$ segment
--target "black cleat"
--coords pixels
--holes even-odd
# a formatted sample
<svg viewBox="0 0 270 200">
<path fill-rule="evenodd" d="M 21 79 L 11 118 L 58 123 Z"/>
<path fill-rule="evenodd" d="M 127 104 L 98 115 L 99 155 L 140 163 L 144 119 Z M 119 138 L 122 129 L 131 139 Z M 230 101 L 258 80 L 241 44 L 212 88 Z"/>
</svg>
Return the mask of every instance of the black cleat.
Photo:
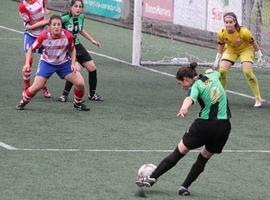
<svg viewBox="0 0 270 200">
<path fill-rule="evenodd" d="M 154 185 L 157 181 L 158 180 L 154 178 L 150 178 L 150 176 L 146 176 L 146 177 L 139 178 L 135 183 L 140 187 L 150 187 Z"/>
<path fill-rule="evenodd" d="M 61 95 L 57 100 L 61 102 L 66 102 L 68 97 L 64 95 Z"/>
<path fill-rule="evenodd" d="M 186 188 L 182 186 L 181 186 L 178 191 L 179 196 L 180 195 L 184 195 L 186 196 L 190 195 L 190 193 L 187 188 Z"/>
<path fill-rule="evenodd" d="M 90 107 L 89 109 L 86 104 L 82 103 L 74 103 L 76 102 L 73 103 L 74 107 L 75 108 L 81 111 L 90 111 Z"/>
<path fill-rule="evenodd" d="M 95 93 L 95 94 L 91 96 L 92 95 L 88 95 L 88 99 L 92 101 L 103 101 L 103 100 L 99 95 Z"/>
<path fill-rule="evenodd" d="M 16 105 L 16 110 L 24 110 L 24 108 L 26 104 L 25 103 L 21 103 L 20 101 L 20 103 Z"/>
</svg>

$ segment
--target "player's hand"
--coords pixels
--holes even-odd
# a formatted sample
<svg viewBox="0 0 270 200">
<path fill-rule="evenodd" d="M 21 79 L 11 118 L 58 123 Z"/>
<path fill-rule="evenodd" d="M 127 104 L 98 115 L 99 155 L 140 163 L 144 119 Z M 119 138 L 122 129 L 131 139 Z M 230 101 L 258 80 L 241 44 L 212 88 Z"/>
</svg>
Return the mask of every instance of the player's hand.
<svg viewBox="0 0 270 200">
<path fill-rule="evenodd" d="M 264 57 L 261 51 L 262 50 L 259 50 L 255 52 L 255 58 L 257 58 L 257 63 L 259 64 L 263 64 L 265 61 Z"/>
<path fill-rule="evenodd" d="M 213 67 L 211 68 L 209 68 L 205 70 L 205 74 L 211 73 L 215 71 L 215 68 Z"/>
<path fill-rule="evenodd" d="M 72 65 L 73 72 L 75 73 L 79 71 L 80 71 L 80 66 L 77 61 L 73 64 L 75 65 Z"/>
<path fill-rule="evenodd" d="M 50 9 L 49 11 L 46 7 L 45 9 L 45 13 L 46 15 L 50 14 Z"/>
<path fill-rule="evenodd" d="M 213 68 L 215 69 L 219 67 L 219 63 L 222 56 L 222 54 L 218 53 L 217 52 L 216 58 L 213 64 Z"/>
<path fill-rule="evenodd" d="M 31 26 L 32 25 L 27 24 L 25 27 L 25 30 L 29 31 Z"/>
<path fill-rule="evenodd" d="M 185 109 L 181 108 L 178 113 L 177 116 L 177 117 L 181 117 L 184 118 L 188 113 L 188 109 Z"/>
<path fill-rule="evenodd" d="M 31 66 L 29 64 L 25 64 L 23 67 L 22 71 L 25 72 L 29 72 L 31 70 Z"/>
<path fill-rule="evenodd" d="M 50 23 L 50 18 L 46 19 L 44 19 L 45 22 L 48 26 Z"/>
<path fill-rule="evenodd" d="M 101 45 L 98 41 L 94 40 L 93 39 L 92 44 L 93 44 L 97 47 L 100 48 L 101 46 Z"/>
</svg>

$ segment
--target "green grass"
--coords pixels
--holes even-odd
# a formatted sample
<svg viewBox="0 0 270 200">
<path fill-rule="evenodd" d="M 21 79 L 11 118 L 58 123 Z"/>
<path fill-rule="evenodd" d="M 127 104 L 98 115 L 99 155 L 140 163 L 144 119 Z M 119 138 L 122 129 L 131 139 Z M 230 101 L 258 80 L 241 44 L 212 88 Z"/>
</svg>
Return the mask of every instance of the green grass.
<svg viewBox="0 0 270 200">
<path fill-rule="evenodd" d="M 173 77 L 168 76 L 118 62 L 96 55 L 92 55 L 97 65 L 98 73 L 98 91 L 106 100 L 102 103 L 86 102 L 91 108 L 91 112 L 80 112 L 73 109 L 72 104 L 72 94 L 67 103 L 57 103 L 57 98 L 61 93 L 65 83 L 55 75 L 48 81 L 48 87 L 53 95 L 53 99 L 44 99 L 39 92 L 23 112 L 16 111 L 15 107 L 21 96 L 22 82 L 20 73 L 24 57 L 22 50 L 22 34 L 0 28 L 0 54 L 2 70 L 0 74 L 1 96 L 0 111 L 0 141 L 13 146 L 18 150 L 10 150 L 0 147 L 0 188 L 1 200 L 34 200 L 38 199 L 51 200 L 59 199 L 72 200 L 95 200 L 118 199 L 129 200 L 138 199 L 138 188 L 134 183 L 138 168 L 144 163 L 149 162 L 158 164 L 169 152 L 156 152 L 152 150 L 173 150 L 181 137 L 197 115 L 199 106 L 195 105 L 191 107 L 188 117 L 182 120 L 175 117 L 181 102 L 186 95 L 179 87 Z M 229 98 L 233 115 L 231 135 L 225 147 L 226 150 L 243 150 L 243 153 L 236 152 L 232 153 L 226 152 L 213 158 L 208 164 L 204 173 L 191 187 L 192 197 L 178 197 L 177 190 L 196 158 L 198 153 L 191 152 L 173 169 L 159 179 L 158 183 L 152 188 L 145 192 L 148 199 L 165 200 L 163 199 L 222 200 L 232 199 L 239 200 L 270 199 L 269 192 L 270 184 L 269 153 L 247 153 L 248 150 L 265 150 L 269 152 L 269 104 L 261 109 L 252 109 L 253 100 L 245 97 L 229 94 Z M 85 26 L 94 37 L 101 42 L 102 48 L 98 49 L 86 41 L 82 40 L 87 48 L 102 54 L 112 56 L 127 61 L 131 60 L 131 45 L 132 31 L 125 29 L 87 20 Z M 18 30 L 23 30 L 15 1 L 4 1 L 0 13 L 1 21 L 0 25 Z M 251 95 L 243 75 L 239 69 L 231 69 L 229 76 L 229 89 Z M 265 99 L 270 99 L 269 78 L 269 70 L 259 69 L 254 71 L 260 82 L 262 94 Z M 175 75 L 177 67 L 155 67 L 154 69 Z M 184 48 L 182 54 L 187 49 L 197 51 L 199 47 L 190 45 Z M 212 57 L 211 50 L 207 49 L 203 54 Z M 166 47 L 172 41 L 162 40 L 162 44 Z M 149 150 L 149 152 L 133 152 L 124 150 Z M 83 77 L 87 78 L 86 70 L 82 70 Z M 35 67 L 39 58 L 35 57 Z"/>
</svg>

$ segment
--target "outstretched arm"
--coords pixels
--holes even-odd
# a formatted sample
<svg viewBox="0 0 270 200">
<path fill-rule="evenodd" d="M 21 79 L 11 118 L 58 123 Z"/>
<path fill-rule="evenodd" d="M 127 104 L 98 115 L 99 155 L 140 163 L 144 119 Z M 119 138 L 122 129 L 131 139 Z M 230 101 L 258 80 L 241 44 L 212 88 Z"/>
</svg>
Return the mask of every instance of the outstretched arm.
<svg viewBox="0 0 270 200">
<path fill-rule="evenodd" d="M 31 69 L 31 67 L 30 62 L 33 56 L 33 51 L 32 47 L 30 47 L 27 52 L 26 55 L 25 61 L 25 65 L 23 67 L 22 71 L 25 72 L 32 70 Z"/>
<path fill-rule="evenodd" d="M 255 51 L 256 52 L 260 50 L 260 48 L 257 42 L 255 41 L 254 40 L 253 44 L 252 44 Z"/>
<path fill-rule="evenodd" d="M 188 113 L 188 109 L 193 103 L 193 101 L 191 97 L 186 97 L 183 102 L 181 107 L 177 115 L 177 117 L 181 117 L 184 118 Z"/>
<path fill-rule="evenodd" d="M 43 4 L 45 13 L 47 16 L 50 12 L 50 10 L 48 10 L 46 4 L 47 6 L 47 0 L 44 0 L 44 4 L 43 2 L 44 6 Z"/>
<path fill-rule="evenodd" d="M 91 43 L 98 47 L 101 47 L 100 43 L 97 41 L 88 33 L 83 29 L 80 33 L 81 35 L 91 42 L 93 42 Z"/>
<path fill-rule="evenodd" d="M 255 52 L 255 56 L 257 59 L 257 63 L 264 63 L 265 59 L 264 61 L 264 57 L 257 42 L 255 40 L 253 43 L 253 47 Z"/>
<path fill-rule="evenodd" d="M 74 72 L 76 72 L 80 71 L 80 67 L 77 61 L 76 60 L 76 50 L 74 46 L 70 53 L 71 57 L 71 63 L 72 61 L 71 66 Z"/>
<path fill-rule="evenodd" d="M 49 19 L 44 19 L 44 20 L 36 22 L 37 21 L 33 21 L 27 24 L 26 27 L 27 30 L 31 30 L 41 27 L 45 26 L 49 24 Z"/>
<path fill-rule="evenodd" d="M 222 44 L 223 45 L 219 44 L 218 44 L 217 48 L 217 52 L 215 60 L 213 64 L 213 68 L 216 69 L 219 65 L 220 60 L 222 56 L 223 50 L 224 52 L 224 46 L 226 45 Z"/>
</svg>

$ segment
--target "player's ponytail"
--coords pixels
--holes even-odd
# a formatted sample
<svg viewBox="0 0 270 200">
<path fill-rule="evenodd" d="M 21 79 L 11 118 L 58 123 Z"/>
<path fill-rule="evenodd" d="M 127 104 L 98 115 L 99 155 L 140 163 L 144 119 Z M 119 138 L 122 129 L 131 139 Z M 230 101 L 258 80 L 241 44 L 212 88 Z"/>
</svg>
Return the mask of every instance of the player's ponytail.
<svg viewBox="0 0 270 200">
<path fill-rule="evenodd" d="M 197 73 L 195 69 L 197 67 L 197 63 L 195 62 L 193 62 L 189 64 L 182 67 L 178 69 L 176 76 L 177 81 L 178 80 L 182 80 L 180 81 L 184 80 L 184 77 L 193 78 L 198 75 L 197 74 Z"/>
</svg>

